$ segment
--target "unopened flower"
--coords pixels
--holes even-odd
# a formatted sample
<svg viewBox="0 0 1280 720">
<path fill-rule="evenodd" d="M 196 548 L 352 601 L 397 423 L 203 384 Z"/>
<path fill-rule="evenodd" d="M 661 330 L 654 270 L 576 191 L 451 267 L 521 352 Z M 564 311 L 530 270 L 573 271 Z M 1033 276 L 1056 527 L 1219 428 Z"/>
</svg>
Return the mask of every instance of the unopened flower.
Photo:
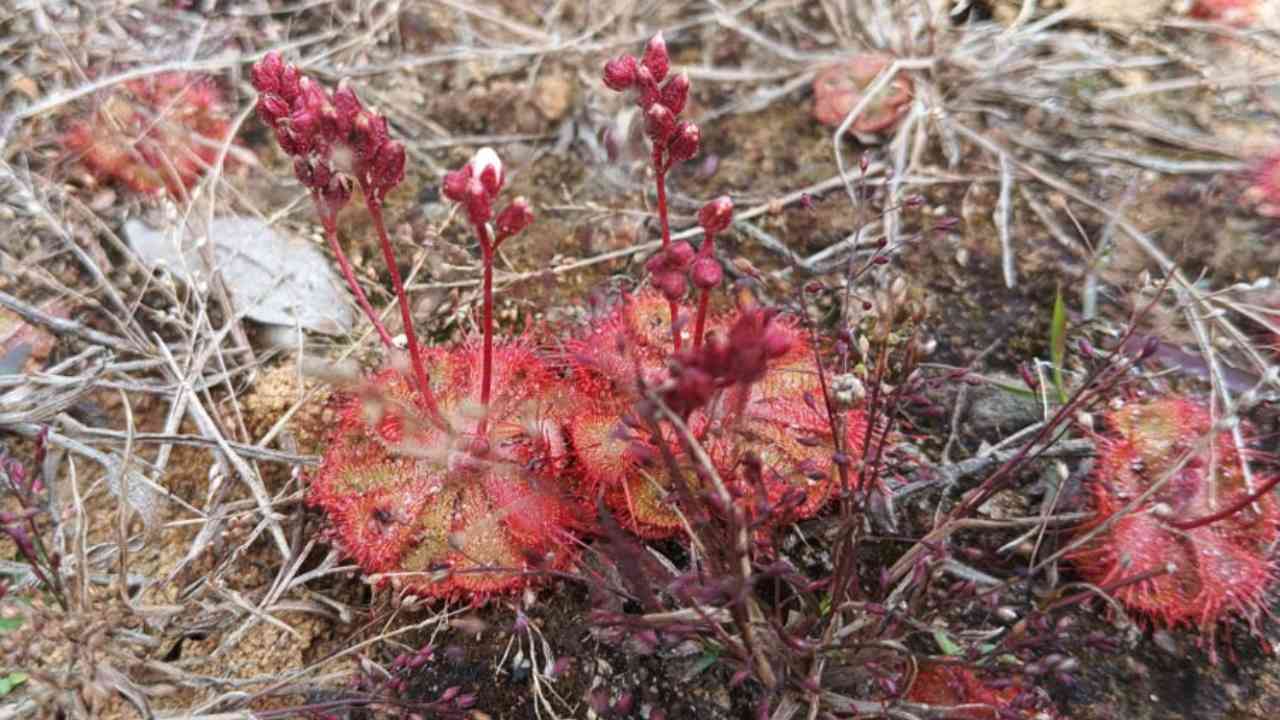
<svg viewBox="0 0 1280 720">
<path fill-rule="evenodd" d="M 723 280 L 723 271 L 718 261 L 708 256 L 700 256 L 692 263 L 691 280 L 694 286 L 700 289 L 708 290 L 719 286 Z"/>
<path fill-rule="evenodd" d="M 659 32 L 651 38 L 647 44 L 640 63 L 651 73 L 655 82 L 660 83 L 666 78 L 671 63 L 663 34 Z"/>
<path fill-rule="evenodd" d="M 668 152 L 672 163 L 684 162 L 690 159 L 698 153 L 700 146 L 700 130 L 696 124 L 682 121 L 671 138 Z"/>
<path fill-rule="evenodd" d="M 645 130 L 648 137 L 657 145 L 665 145 L 672 137 L 676 129 L 676 120 L 672 112 L 662 104 L 653 104 L 645 113 Z"/>
<path fill-rule="evenodd" d="M 510 205 L 499 214 L 495 224 L 500 237 L 507 237 L 520 233 L 532 223 L 534 216 L 527 200 L 522 196 L 512 201 Z"/>
<path fill-rule="evenodd" d="M 467 211 L 472 225 L 487 223 L 493 216 L 493 204 L 505 182 L 505 173 L 501 160 L 492 148 L 485 147 L 478 150 L 468 162 L 458 169 L 447 173 L 442 183 L 442 194 L 447 198 L 462 205 Z"/>
<path fill-rule="evenodd" d="M 687 74 L 681 73 L 669 79 L 661 90 L 661 104 L 667 108 L 675 117 L 681 114 L 686 105 L 690 89 L 690 81 Z"/>
<path fill-rule="evenodd" d="M 611 60 L 606 63 L 603 75 L 604 83 L 611 89 L 619 92 L 629 89 L 636 83 L 637 77 L 638 61 L 634 56 L 624 55 Z"/>
<path fill-rule="evenodd" d="M 495 197 L 500 191 L 505 181 L 505 175 L 503 165 L 497 153 L 490 147 L 485 146 L 477 150 L 470 162 L 474 175 L 478 177 L 485 190 L 491 197 Z"/>
<path fill-rule="evenodd" d="M 709 202 L 701 208 L 698 214 L 698 223 L 708 235 L 714 235 L 724 231 L 731 224 L 733 216 L 733 203 L 730 197 L 722 196 Z"/>
</svg>

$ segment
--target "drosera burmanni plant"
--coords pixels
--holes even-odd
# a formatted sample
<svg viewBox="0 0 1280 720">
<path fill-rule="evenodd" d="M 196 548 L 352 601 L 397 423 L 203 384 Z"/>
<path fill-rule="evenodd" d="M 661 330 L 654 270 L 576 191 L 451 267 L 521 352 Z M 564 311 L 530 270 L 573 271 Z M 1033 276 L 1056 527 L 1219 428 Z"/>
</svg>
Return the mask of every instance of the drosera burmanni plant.
<svg viewBox="0 0 1280 720">
<path fill-rule="evenodd" d="M 222 151 L 221 145 L 232 129 L 231 117 L 222 92 L 212 77 L 182 72 L 167 72 L 122 83 L 104 96 L 100 106 L 93 113 L 69 123 L 60 142 L 102 182 L 115 182 L 141 195 L 167 194 L 180 199 L 216 163 Z"/>
<path fill-rule="evenodd" d="M 602 83 L 611 90 L 628 93 L 643 111 L 657 200 L 661 247 L 646 263 L 651 287 L 625 296 L 612 312 L 569 345 L 571 363 L 585 399 L 585 411 L 574 414 L 568 427 L 588 493 L 598 493 L 627 528 L 645 537 L 667 537 L 687 531 L 695 494 L 706 492 L 706 468 L 698 469 L 670 426 L 657 432 L 645 428 L 634 411 L 653 390 L 684 423 L 736 495 L 766 525 L 813 516 L 829 497 L 836 476 L 831 426 L 816 398 L 821 396 L 812 348 L 795 321 L 759 304 L 746 289 L 735 293 L 737 309 L 715 317 L 710 313 L 710 294 L 723 284 L 724 272 L 715 254 L 715 238 L 733 225 L 733 202 L 727 195 L 704 204 L 697 216 L 704 237 L 697 251 L 687 241 L 671 242 L 666 180 L 670 168 L 695 156 L 702 136 L 696 124 L 678 119 L 687 104 L 691 84 L 685 74 L 671 75 L 666 45 L 660 33 L 648 42 L 641 56 L 621 55 L 605 63 Z M 856 410 L 845 426 L 849 445 L 860 446 L 865 420 Z M 685 307 L 690 284 L 698 294 L 692 318 Z M 663 461 L 679 458 L 680 473 L 669 472 Z M 677 476 L 693 480 L 683 488 Z"/>
<path fill-rule="evenodd" d="M 352 89 L 343 83 L 333 95 L 272 53 L 254 66 L 253 79 L 259 93 L 258 114 L 274 128 L 283 150 L 294 158 L 295 176 L 307 187 L 347 282 L 389 352 L 394 351 L 391 337 L 359 287 L 337 235 L 336 215 L 358 188 L 371 216 L 402 314 L 411 373 L 394 366 L 373 374 L 340 402 L 340 416 L 320 466 L 311 479 L 307 502 L 328 514 L 335 542 L 364 569 L 422 596 L 464 596 L 473 599 L 526 586 L 533 572 L 565 568 L 572 558 L 569 531 L 577 511 L 560 484 L 566 461 L 554 389 L 561 382 L 527 339 L 518 337 L 494 345 L 492 315 L 492 262 L 498 244 L 525 229 L 533 217 L 526 202 L 518 198 L 497 216 L 496 233 L 488 228 L 503 180 L 503 168 L 494 151 L 482 148 L 468 165 L 446 177 L 445 194 L 463 205 L 480 241 L 485 268 L 483 336 L 444 347 L 424 347 L 417 341 L 404 288 L 382 215 L 383 200 L 404 178 L 404 147 L 390 138 L 386 118 L 363 107 Z"/>
<path fill-rule="evenodd" d="M 1182 395 L 1132 402 L 1109 412 L 1089 488 L 1094 519 L 1079 530 L 1087 541 L 1072 557 L 1084 576 L 1098 586 L 1108 588 L 1123 605 L 1151 623 L 1198 628 L 1212 657 L 1216 657 L 1216 630 L 1233 619 L 1245 620 L 1256 633 L 1280 574 L 1273 548 L 1280 539 L 1280 507 L 1272 491 L 1280 481 L 1280 474 L 1249 473 L 1250 458 L 1238 451 L 1228 430 L 1215 430 L 1208 406 Z M 1136 510 L 1126 507 L 1141 499 Z"/>
</svg>

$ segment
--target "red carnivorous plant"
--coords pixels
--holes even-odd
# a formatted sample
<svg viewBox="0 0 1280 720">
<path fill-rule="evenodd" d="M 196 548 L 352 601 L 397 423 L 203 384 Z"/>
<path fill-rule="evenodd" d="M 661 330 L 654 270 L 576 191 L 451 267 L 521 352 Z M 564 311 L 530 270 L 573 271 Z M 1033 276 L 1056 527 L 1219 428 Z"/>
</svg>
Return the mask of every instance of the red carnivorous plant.
<svg viewBox="0 0 1280 720">
<path fill-rule="evenodd" d="M 179 72 L 167 72 L 122 83 L 111 91 L 92 115 L 72 123 L 63 136 L 62 143 L 98 176 L 121 183 L 137 193 L 152 195 L 167 191 L 174 197 L 181 197 L 217 159 L 231 124 L 221 93 L 212 78 Z"/>
<path fill-rule="evenodd" d="M 1246 458 L 1237 450 L 1229 431 L 1215 430 L 1207 406 L 1180 396 L 1126 404 L 1106 415 L 1109 434 L 1103 438 L 1089 488 L 1096 519 L 1080 530 L 1094 535 L 1073 557 L 1086 578 L 1114 594 L 1126 607 L 1167 626 L 1197 626 L 1205 633 L 1211 652 L 1216 626 L 1234 615 L 1254 625 L 1266 609 L 1266 597 L 1279 575 L 1272 549 L 1280 538 L 1280 505 L 1272 492 L 1280 476 L 1246 474 Z M 1130 512 L 1118 513 L 1149 492 L 1149 496 Z"/>
<path fill-rule="evenodd" d="M 572 416 L 567 429 L 588 491 L 598 492 L 629 529 L 645 537 L 666 537 L 680 533 L 685 521 L 653 431 L 645 429 L 632 412 L 647 388 L 658 390 L 666 405 L 684 420 L 689 431 L 753 513 L 777 522 L 812 516 L 829 497 L 836 477 L 831 432 L 812 349 L 795 322 L 740 293 L 736 311 L 716 316 L 710 313 L 710 292 L 723 283 L 723 270 L 715 256 L 715 238 L 732 225 L 733 203 L 727 196 L 710 201 L 697 214 L 704 238 L 696 252 L 687 242 L 671 243 L 665 185 L 666 171 L 696 154 L 700 134 L 696 125 L 675 119 L 685 107 L 689 91 L 687 75 L 677 75 L 660 85 L 669 72 L 669 58 L 661 34 L 649 41 L 642 57 L 620 56 L 604 65 L 604 85 L 616 91 L 630 90 L 644 111 L 657 192 L 662 248 L 646 263 L 652 287 L 624 297 L 615 310 L 568 347 L 586 410 Z M 670 453 L 681 459 L 683 475 L 698 480 L 706 471 L 683 458 L 682 444 L 670 434 L 661 438 Z M 690 280 L 699 293 L 689 349 L 681 349 L 689 327 L 682 305 Z M 846 424 L 849 451 L 859 454 L 866 419 L 854 411 Z"/>
<path fill-rule="evenodd" d="M 480 242 L 485 275 L 483 336 L 448 347 L 422 347 L 416 337 L 404 288 L 382 216 L 383 200 L 404 178 L 405 147 L 389 137 L 387 118 L 364 107 L 345 83 L 332 94 L 272 52 L 252 68 L 260 117 L 273 128 L 283 150 L 294 158 L 295 176 L 308 188 L 344 277 L 390 353 L 393 349 L 391 337 L 359 287 L 338 238 L 336 215 L 358 188 L 373 222 L 402 314 L 410 368 L 389 367 L 368 378 L 340 402 L 340 415 L 320 467 L 312 477 L 307 501 L 328 514 L 336 543 L 369 573 L 383 574 L 417 595 L 482 597 L 527 586 L 531 572 L 565 568 L 572 558 L 568 533 L 575 521 L 576 509 L 560 485 L 567 457 L 560 431 L 559 380 L 526 338 L 515 338 L 493 346 L 491 262 L 497 245 L 526 228 L 533 218 L 526 202 L 518 198 L 490 224 L 503 180 L 502 164 L 492 150 L 482 149 L 467 166 L 445 178 L 445 195 L 463 204 Z"/>
<path fill-rule="evenodd" d="M 952 708 L 945 716 L 957 720 L 1052 720 L 1060 716 L 1047 707 L 1043 697 L 1032 687 L 1015 683 L 998 687 L 982 679 L 977 673 L 964 666 L 924 661 L 920 666 L 907 697 L 910 701 L 934 706 Z"/>
</svg>

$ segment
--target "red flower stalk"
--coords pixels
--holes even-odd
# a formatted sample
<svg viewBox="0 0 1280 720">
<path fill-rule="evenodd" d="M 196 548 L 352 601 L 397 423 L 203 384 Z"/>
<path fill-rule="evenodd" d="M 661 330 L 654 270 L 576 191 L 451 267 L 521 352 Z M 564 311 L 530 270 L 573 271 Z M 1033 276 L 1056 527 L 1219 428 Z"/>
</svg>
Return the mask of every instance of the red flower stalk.
<svg viewBox="0 0 1280 720">
<path fill-rule="evenodd" d="M 442 193 L 448 198 L 460 204 L 466 211 L 482 251 L 483 275 L 483 311 L 482 330 L 483 334 L 481 404 L 489 405 L 492 381 L 493 315 L 492 289 L 494 255 L 501 243 L 522 231 L 532 223 L 533 215 L 528 203 L 523 197 L 518 197 L 497 216 L 496 234 L 491 232 L 488 223 L 493 217 L 493 205 L 505 179 L 503 164 L 492 148 L 485 147 L 477 151 L 471 160 L 460 169 L 447 173 L 443 182 Z"/>
<path fill-rule="evenodd" d="M 1094 472 L 1089 488 L 1096 519 L 1082 528 L 1081 533 L 1104 528 L 1072 557 L 1085 577 L 1097 585 L 1115 587 L 1114 594 L 1125 606 L 1169 627 L 1195 625 L 1205 632 L 1211 647 L 1217 624 L 1231 615 L 1239 615 L 1254 625 L 1265 609 L 1265 597 L 1278 578 L 1276 562 L 1268 551 L 1280 537 L 1280 505 L 1270 491 L 1280 480 L 1280 476 L 1254 478 L 1254 487 L 1246 484 L 1245 459 L 1237 450 L 1229 432 L 1219 432 L 1208 438 L 1209 448 L 1196 450 L 1213 429 L 1209 409 L 1197 402 L 1179 397 L 1129 404 L 1106 417 L 1111 434 L 1101 440 Z M 1114 515 L 1165 477 L 1165 485 L 1140 507 L 1118 518 Z M 1179 468 L 1176 463 L 1190 451 L 1190 459 Z"/>
<path fill-rule="evenodd" d="M 221 92 L 211 78 L 176 72 L 170 72 L 124 82 L 108 95 L 94 115 L 71 124 L 62 138 L 63 144 L 74 153 L 96 174 L 119 182 L 136 192 L 151 195 L 166 192 L 180 199 L 216 161 L 231 126 Z"/>
<path fill-rule="evenodd" d="M 699 212 L 699 223 L 704 232 L 704 240 L 699 249 L 698 258 L 694 260 L 691 274 L 693 283 L 700 291 L 699 303 L 696 317 L 693 344 L 695 350 L 701 346 L 705 327 L 705 323 L 711 289 L 720 285 L 724 274 L 714 255 L 714 241 L 716 234 L 728 228 L 732 221 L 733 205 L 732 200 L 727 196 L 722 196 L 705 205 Z"/>
<path fill-rule="evenodd" d="M 679 351 L 681 344 L 679 324 L 679 301 L 685 290 L 683 279 L 676 280 L 674 266 L 681 260 L 679 255 L 673 256 L 666 189 L 666 175 L 675 164 L 689 160 L 697 154 L 700 144 L 700 131 L 695 124 L 677 119 L 687 104 L 690 85 L 687 75 L 680 74 L 667 79 L 670 67 L 670 59 L 663 36 L 660 32 L 648 42 L 642 57 L 620 56 L 607 62 L 602 73 L 605 86 L 618 92 L 631 91 L 644 113 L 646 134 L 651 142 L 651 164 L 654 170 L 658 213 L 661 230 L 663 259 L 659 261 L 664 277 L 655 277 L 655 285 L 661 289 L 668 300 L 672 320 L 671 333 L 674 350 Z"/>
<path fill-rule="evenodd" d="M 259 94 L 257 109 L 259 117 L 274 130 L 281 148 L 294 159 L 295 176 L 308 189 L 347 284 L 387 348 L 392 348 L 391 336 L 368 301 L 339 242 L 336 225 L 337 214 L 349 201 L 354 181 L 362 191 L 397 298 L 421 404 L 439 421 L 440 417 L 426 372 L 411 315 L 411 310 L 383 218 L 382 207 L 385 196 L 404 179 L 405 151 L 402 144 L 389 138 L 387 118 L 364 108 L 352 89 L 344 83 L 331 95 L 314 80 L 301 74 L 293 64 L 284 62 L 279 53 L 271 52 L 251 68 L 251 79 Z"/>
</svg>

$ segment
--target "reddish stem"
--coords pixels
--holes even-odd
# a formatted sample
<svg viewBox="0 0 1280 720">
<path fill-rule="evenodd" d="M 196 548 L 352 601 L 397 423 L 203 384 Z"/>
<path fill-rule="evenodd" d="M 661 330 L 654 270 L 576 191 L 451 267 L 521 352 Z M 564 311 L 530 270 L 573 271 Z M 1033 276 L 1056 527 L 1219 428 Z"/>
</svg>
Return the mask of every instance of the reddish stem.
<svg viewBox="0 0 1280 720">
<path fill-rule="evenodd" d="M 700 295 L 694 331 L 693 346 L 695 350 L 701 347 L 703 338 L 706 318 L 709 302 L 710 288 L 703 288 Z"/>
<path fill-rule="evenodd" d="M 657 196 L 657 208 L 660 222 L 662 241 L 662 249 L 665 253 L 670 247 L 671 242 L 665 181 L 666 171 L 663 165 L 662 153 L 655 143 L 652 156 L 652 161 L 655 172 L 655 180 Z M 678 316 L 679 304 L 673 300 L 669 300 L 669 308 L 674 351 L 679 352 L 681 348 L 681 340 L 678 325 Z"/>
<path fill-rule="evenodd" d="M 351 264 L 339 242 L 336 226 L 336 217 L 330 213 L 320 211 L 322 224 L 331 249 L 338 261 L 342 275 L 356 299 L 357 303 L 373 325 L 383 344 L 389 349 L 392 345 L 392 340 L 385 326 L 369 302 L 366 295 L 356 279 Z"/>
<path fill-rule="evenodd" d="M 490 399 L 492 371 L 493 311 L 492 295 L 493 263 L 494 247 L 487 226 L 483 223 L 477 223 L 475 229 L 479 239 L 482 252 L 483 268 L 483 306 L 482 329 L 483 333 L 481 403 L 487 409 Z M 480 426 L 482 434 L 484 427 L 484 418 Z"/>
<path fill-rule="evenodd" d="M 710 288 L 704 286 L 701 290 L 695 323 L 693 345 L 695 350 L 701 347 L 703 338 L 706 318 L 709 302 Z M 713 257 L 712 250 L 714 246 L 715 233 L 704 230 L 705 236 L 702 245 L 699 249 L 699 254 L 708 257 Z"/>
<path fill-rule="evenodd" d="M 1204 517 L 1186 521 L 1169 523 L 1174 527 L 1183 531 L 1187 531 L 1202 527 L 1226 518 L 1242 510 L 1267 494 L 1280 483 L 1280 473 L 1268 480 L 1256 491 L 1229 506 L 1223 510 Z"/>
<path fill-rule="evenodd" d="M 388 269 L 398 301 L 411 360 L 422 403 L 426 408 L 439 422 L 444 423 L 438 404 L 431 389 L 412 320 L 409 303 L 398 268 L 395 254 L 386 231 L 380 202 L 371 193 L 366 192 L 366 206 L 373 221 L 379 240 L 385 263 Z"/>
</svg>

